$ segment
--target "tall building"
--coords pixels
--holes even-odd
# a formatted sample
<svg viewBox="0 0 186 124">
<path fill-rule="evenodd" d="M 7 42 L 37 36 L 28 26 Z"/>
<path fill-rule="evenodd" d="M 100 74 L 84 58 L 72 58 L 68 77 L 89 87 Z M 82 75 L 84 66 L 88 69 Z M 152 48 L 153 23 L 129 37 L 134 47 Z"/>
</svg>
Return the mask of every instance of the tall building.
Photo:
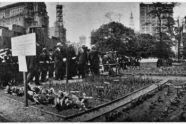
<svg viewBox="0 0 186 124">
<path fill-rule="evenodd" d="M 133 13 L 131 11 L 130 22 L 130 28 L 134 30 L 134 20 Z"/>
<path fill-rule="evenodd" d="M 66 29 L 64 28 L 63 21 L 63 5 L 56 5 L 56 18 L 55 27 L 55 31 L 54 36 L 59 38 L 61 42 L 66 42 Z"/>
<path fill-rule="evenodd" d="M 15 3 L 0 7 L 0 48 L 11 48 L 11 37 L 22 35 L 26 33 L 26 32 L 30 32 L 31 30 L 36 32 L 36 38 L 37 42 L 44 46 L 47 41 L 48 31 L 49 18 L 46 10 L 46 6 L 44 2 L 18 2 L 20 3 Z"/>
<path fill-rule="evenodd" d="M 154 35 L 156 32 L 157 34 L 158 18 L 152 16 L 148 13 L 152 11 L 154 6 L 152 5 L 154 4 L 149 3 L 145 4 L 147 3 L 140 3 L 140 33 L 144 33 Z M 173 17 L 173 14 L 172 13 L 170 14 L 167 13 L 161 16 L 169 16 Z M 171 4 L 167 4 L 168 7 L 169 5 L 169 10 L 170 8 L 172 12 L 173 10 L 173 6 Z M 167 20 L 165 19 L 160 20 L 162 21 L 162 24 L 166 24 L 167 22 Z M 164 30 L 166 30 L 165 28 Z"/>
<path fill-rule="evenodd" d="M 12 28 L 12 26 L 13 24 L 21 26 L 28 30 L 29 27 L 33 27 L 35 26 L 40 27 L 44 29 L 46 34 L 48 35 L 48 30 L 49 18 L 47 14 L 46 7 L 45 3 L 43 2 L 20 2 L 18 3 L 10 4 L 6 6 L 1 7 L 0 10 L 0 26 Z"/>
</svg>

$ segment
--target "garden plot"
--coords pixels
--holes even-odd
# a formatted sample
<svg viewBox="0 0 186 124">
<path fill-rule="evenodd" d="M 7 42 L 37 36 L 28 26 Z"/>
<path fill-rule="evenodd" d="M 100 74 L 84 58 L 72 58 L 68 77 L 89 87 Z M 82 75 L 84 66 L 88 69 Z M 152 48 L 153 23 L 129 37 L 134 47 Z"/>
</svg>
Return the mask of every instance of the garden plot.
<svg viewBox="0 0 186 124">
<path fill-rule="evenodd" d="M 165 76 L 186 76 L 186 68 L 183 64 L 178 66 L 164 67 L 157 68 L 156 65 L 156 63 L 142 63 L 140 67 L 136 68 L 130 68 L 130 66 L 127 70 L 123 70 L 122 73 L 125 74 L 141 75 L 150 75 Z"/>
<path fill-rule="evenodd" d="M 131 103 L 131 104 L 128 108 L 124 108 L 105 115 L 103 120 L 101 121 L 128 122 L 179 122 L 186 121 L 186 90 L 185 85 L 186 87 L 186 81 L 185 81 L 174 80 L 170 81 L 163 87 L 156 92 L 150 95 L 146 96 L 146 98 L 142 98 L 137 101 L 138 102 Z M 100 121 L 100 119 L 96 120 L 94 121 Z"/>
<path fill-rule="evenodd" d="M 69 90 L 70 92 L 78 97 L 82 97 L 82 94 L 86 94 L 90 99 L 88 99 L 88 104 L 87 108 L 90 109 L 102 104 L 110 102 L 114 100 L 130 93 L 138 89 L 152 84 L 158 82 L 158 80 L 145 79 L 139 78 L 130 77 L 126 78 L 121 78 L 115 79 L 107 77 L 102 77 L 98 78 L 89 78 L 85 80 L 82 82 L 80 82 L 68 84 Z M 29 105 L 32 105 L 44 110 L 59 114 L 63 116 L 68 116 L 80 113 L 84 111 L 86 110 L 80 110 L 76 108 L 70 108 L 59 111 L 50 104 L 46 105 L 41 105 L 43 104 L 36 105 L 30 101 L 29 100 Z M 42 86 L 44 89 L 53 88 L 55 89 L 55 91 L 61 90 L 64 91 L 65 89 L 65 84 L 46 84 Z M 24 98 L 11 95 L 7 95 L 10 97 L 17 100 L 24 101 Z"/>
</svg>

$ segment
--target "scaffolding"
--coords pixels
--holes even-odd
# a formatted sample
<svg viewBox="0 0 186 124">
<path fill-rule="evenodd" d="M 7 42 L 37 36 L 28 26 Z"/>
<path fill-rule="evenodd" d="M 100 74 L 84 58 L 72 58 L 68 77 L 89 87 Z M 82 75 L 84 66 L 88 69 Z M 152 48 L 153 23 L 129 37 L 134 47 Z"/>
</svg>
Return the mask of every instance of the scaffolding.
<svg viewBox="0 0 186 124">
<path fill-rule="evenodd" d="M 66 42 L 66 29 L 64 28 L 63 21 L 63 5 L 56 5 L 56 16 L 55 31 L 55 37 L 58 37 L 59 38 L 61 42 Z"/>
</svg>

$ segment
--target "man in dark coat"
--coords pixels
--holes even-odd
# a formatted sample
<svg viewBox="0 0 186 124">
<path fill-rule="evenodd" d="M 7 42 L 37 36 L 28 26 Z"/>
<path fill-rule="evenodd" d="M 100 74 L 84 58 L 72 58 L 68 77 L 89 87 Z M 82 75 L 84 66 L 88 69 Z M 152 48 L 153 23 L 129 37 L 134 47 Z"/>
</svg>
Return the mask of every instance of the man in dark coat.
<svg viewBox="0 0 186 124">
<path fill-rule="evenodd" d="M 41 81 L 44 82 L 46 81 L 46 78 L 48 69 L 49 61 L 49 57 L 48 52 L 46 48 L 43 48 L 42 52 L 39 57 L 40 66 L 41 74 Z"/>
<path fill-rule="evenodd" d="M 82 78 L 85 78 L 85 73 L 87 65 L 87 60 L 88 60 L 86 51 L 81 47 L 80 49 L 79 47 L 78 58 L 78 73 L 79 71 L 78 75 L 80 79 L 80 76 L 82 76 Z"/>
<path fill-rule="evenodd" d="M 91 52 L 90 50 L 89 57 L 90 65 L 91 73 L 94 75 L 99 75 L 99 53 L 96 49 L 95 46 L 93 46 Z"/>
<path fill-rule="evenodd" d="M 49 64 L 48 68 L 49 74 L 49 78 L 53 78 L 54 66 L 54 54 L 52 49 L 50 49 L 49 52 Z"/>
<path fill-rule="evenodd" d="M 4 58 L 5 62 L 1 67 L 1 70 L 3 70 L 1 76 L 1 81 L 4 86 L 5 86 L 10 82 L 11 82 L 12 79 L 14 74 L 15 74 L 12 70 L 13 62 L 12 58 L 11 51 L 8 49 Z"/>
<path fill-rule="evenodd" d="M 163 66 L 163 61 L 160 57 L 157 62 L 157 66 L 158 68 L 162 66 Z"/>
<path fill-rule="evenodd" d="M 74 47 L 71 45 L 68 47 L 68 79 L 73 79 L 71 78 L 77 74 L 77 69 L 76 56 Z"/>
<path fill-rule="evenodd" d="M 64 58 L 64 51 L 62 47 L 62 44 L 60 43 L 58 43 L 54 52 L 54 61 L 55 75 L 55 79 L 58 80 L 63 80 L 65 75 L 65 64 L 63 60 Z"/>
</svg>

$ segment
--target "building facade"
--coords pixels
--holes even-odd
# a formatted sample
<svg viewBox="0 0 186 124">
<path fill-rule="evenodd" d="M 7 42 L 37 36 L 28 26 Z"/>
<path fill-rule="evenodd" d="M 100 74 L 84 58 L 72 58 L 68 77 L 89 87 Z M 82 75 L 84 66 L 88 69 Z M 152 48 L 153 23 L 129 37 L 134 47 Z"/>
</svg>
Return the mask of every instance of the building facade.
<svg viewBox="0 0 186 124">
<path fill-rule="evenodd" d="M 47 14 L 46 7 L 45 3 L 41 2 L 20 2 L 18 3 L 10 4 L 6 6 L 0 7 L 0 49 L 3 48 L 11 48 L 11 37 L 13 37 L 21 35 L 28 33 L 30 33 L 30 29 L 35 29 L 36 37 L 37 42 L 38 42 L 44 46 L 45 46 L 47 35 L 48 37 L 48 27 L 49 19 Z M 37 31 L 36 29 L 37 26 Z"/>
<path fill-rule="evenodd" d="M 156 17 L 151 16 L 149 13 L 154 9 L 154 5 L 150 3 L 146 4 L 147 3 L 140 3 L 140 33 L 150 34 L 153 35 L 157 33 L 158 22 L 158 18 Z M 161 19 L 162 22 L 162 26 L 167 23 L 167 19 Z M 161 16 L 168 16 L 173 17 L 173 14 L 172 13 L 170 14 L 166 13 Z M 171 4 L 167 4 L 168 7 L 169 5 L 169 9 L 172 11 L 173 11 L 173 6 Z M 163 30 L 166 30 L 166 28 L 163 28 Z"/>
<path fill-rule="evenodd" d="M 18 2 L 20 3 L 16 3 L 1 7 L 0 10 L 0 26 L 7 27 L 10 29 L 12 29 L 12 26 L 13 24 L 24 27 L 26 30 L 31 26 L 35 26 L 40 27 L 45 29 L 45 32 L 48 36 L 48 30 L 49 18 L 46 10 L 46 6 L 44 2 Z"/>
</svg>

